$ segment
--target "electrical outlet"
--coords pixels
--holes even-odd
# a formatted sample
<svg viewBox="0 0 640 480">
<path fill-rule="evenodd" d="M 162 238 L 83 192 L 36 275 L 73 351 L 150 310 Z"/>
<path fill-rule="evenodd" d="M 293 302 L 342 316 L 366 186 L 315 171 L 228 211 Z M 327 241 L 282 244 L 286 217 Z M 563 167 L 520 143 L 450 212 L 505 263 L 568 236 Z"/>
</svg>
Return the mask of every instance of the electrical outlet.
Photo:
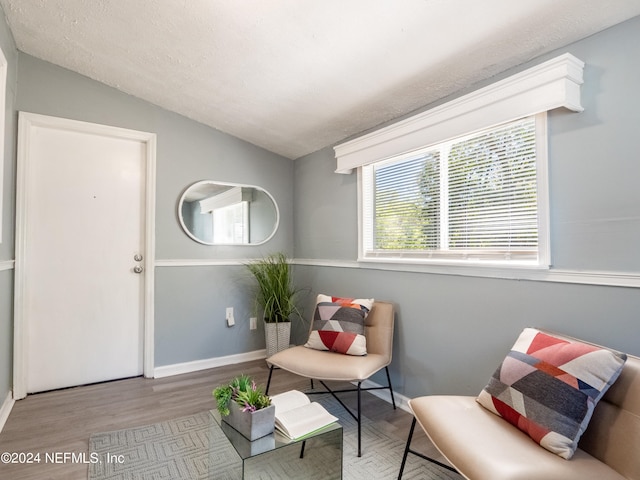
<svg viewBox="0 0 640 480">
<path fill-rule="evenodd" d="M 250 330 L 256 330 L 257 328 L 257 318 L 255 317 L 251 317 L 250 320 Z"/>
</svg>

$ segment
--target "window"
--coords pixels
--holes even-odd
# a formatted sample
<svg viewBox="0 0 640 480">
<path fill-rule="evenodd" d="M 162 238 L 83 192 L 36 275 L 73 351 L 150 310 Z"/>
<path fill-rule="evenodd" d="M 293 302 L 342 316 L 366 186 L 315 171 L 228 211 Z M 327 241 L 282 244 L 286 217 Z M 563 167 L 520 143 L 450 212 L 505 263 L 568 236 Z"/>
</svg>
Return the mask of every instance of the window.
<svg viewBox="0 0 640 480">
<path fill-rule="evenodd" d="M 548 268 L 550 264 L 549 234 L 546 112 L 561 108 L 573 112 L 583 112 L 580 99 L 584 62 L 566 53 L 474 91 L 335 146 L 336 172 L 344 175 L 358 170 L 359 232 L 359 260 L 398 263 L 425 263 L 446 265 L 446 273 L 453 270 L 447 265 L 482 265 Z M 442 267 L 434 267 L 431 271 L 443 271 Z M 479 272 L 466 269 L 463 274 Z"/>
<path fill-rule="evenodd" d="M 443 262 L 532 266 L 548 265 L 546 195 L 546 113 L 524 118 L 388 159 L 361 167 L 361 259 L 367 260 Z"/>
<path fill-rule="evenodd" d="M 234 204 L 214 209 L 212 212 L 213 228 L 213 244 L 249 244 L 249 218 L 248 211 L 249 209 L 247 201 L 242 201 Z"/>
</svg>

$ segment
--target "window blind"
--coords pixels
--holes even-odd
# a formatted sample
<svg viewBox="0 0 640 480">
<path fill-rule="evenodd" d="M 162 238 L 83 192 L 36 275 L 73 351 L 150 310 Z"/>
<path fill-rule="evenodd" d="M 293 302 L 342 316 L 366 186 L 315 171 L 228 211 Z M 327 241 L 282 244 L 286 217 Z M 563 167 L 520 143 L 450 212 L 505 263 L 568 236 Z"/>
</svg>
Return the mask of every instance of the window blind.
<svg viewBox="0 0 640 480">
<path fill-rule="evenodd" d="M 438 151 L 433 151 L 408 160 L 375 169 L 375 250 L 437 249 L 439 244 L 440 191 L 439 182 L 440 159 Z"/>
<path fill-rule="evenodd" d="M 492 250 L 507 254 L 536 252 L 538 235 L 537 229 L 536 160 L 535 123 L 533 117 L 522 121 L 513 123 L 453 144 L 449 152 L 448 187 L 449 248 L 453 250 L 475 249 Z"/>
<path fill-rule="evenodd" d="M 362 167 L 363 223 L 363 252 L 365 257 L 406 258 L 525 260 L 536 260 L 538 256 L 537 144 L 536 117 L 532 116 L 427 148 L 409 155 Z"/>
</svg>

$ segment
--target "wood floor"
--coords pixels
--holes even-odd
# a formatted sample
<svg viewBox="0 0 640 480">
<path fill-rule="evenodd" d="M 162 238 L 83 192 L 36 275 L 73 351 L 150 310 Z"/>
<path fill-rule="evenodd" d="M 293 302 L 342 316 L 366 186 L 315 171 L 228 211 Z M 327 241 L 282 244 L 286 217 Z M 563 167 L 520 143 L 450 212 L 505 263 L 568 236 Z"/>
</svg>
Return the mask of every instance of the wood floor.
<svg viewBox="0 0 640 480">
<path fill-rule="evenodd" d="M 88 438 L 94 433 L 145 425 L 209 410 L 216 406 L 211 394 L 214 387 L 241 373 L 250 374 L 260 385 L 266 385 L 268 369 L 264 360 L 243 363 L 158 379 L 134 378 L 31 395 L 25 399 L 16 402 L 0 436 L 0 452 L 11 452 L 41 455 L 41 464 L 0 464 L 0 479 L 23 480 L 87 480 L 88 465 L 64 459 L 63 453 L 79 455 L 85 451 L 88 459 Z M 400 409 L 393 410 L 391 405 L 366 392 L 363 396 L 363 413 L 388 433 L 405 442 L 412 416 Z M 278 369 L 274 374 L 270 390 L 271 394 L 294 389 L 305 390 L 309 388 L 309 381 Z M 412 446 L 431 457 L 441 459 L 422 431 L 417 431 Z M 60 463 L 44 463 L 46 453 Z M 346 403 L 355 405 L 355 394 L 349 394 Z"/>
</svg>

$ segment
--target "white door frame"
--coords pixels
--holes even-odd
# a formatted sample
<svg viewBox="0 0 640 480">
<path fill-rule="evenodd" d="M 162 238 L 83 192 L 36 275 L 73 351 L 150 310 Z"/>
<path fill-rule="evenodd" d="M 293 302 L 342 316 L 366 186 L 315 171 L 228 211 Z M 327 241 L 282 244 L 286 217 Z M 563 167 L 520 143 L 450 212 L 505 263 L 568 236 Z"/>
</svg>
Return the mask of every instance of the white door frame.
<svg viewBox="0 0 640 480">
<path fill-rule="evenodd" d="M 13 394 L 14 400 L 26 397 L 27 393 L 28 331 L 28 318 L 24 315 L 25 289 L 25 277 L 24 273 L 26 248 L 27 187 L 29 178 L 33 174 L 29 160 L 30 154 L 31 130 L 35 127 L 46 127 L 140 141 L 146 145 L 145 214 L 145 261 L 143 305 L 144 303 L 143 336 L 143 372 L 145 377 L 150 378 L 154 377 L 154 283 L 155 261 L 155 193 L 156 135 L 151 133 L 25 112 L 19 112 L 17 153 L 15 269 L 14 294 L 14 343 Z"/>
</svg>

